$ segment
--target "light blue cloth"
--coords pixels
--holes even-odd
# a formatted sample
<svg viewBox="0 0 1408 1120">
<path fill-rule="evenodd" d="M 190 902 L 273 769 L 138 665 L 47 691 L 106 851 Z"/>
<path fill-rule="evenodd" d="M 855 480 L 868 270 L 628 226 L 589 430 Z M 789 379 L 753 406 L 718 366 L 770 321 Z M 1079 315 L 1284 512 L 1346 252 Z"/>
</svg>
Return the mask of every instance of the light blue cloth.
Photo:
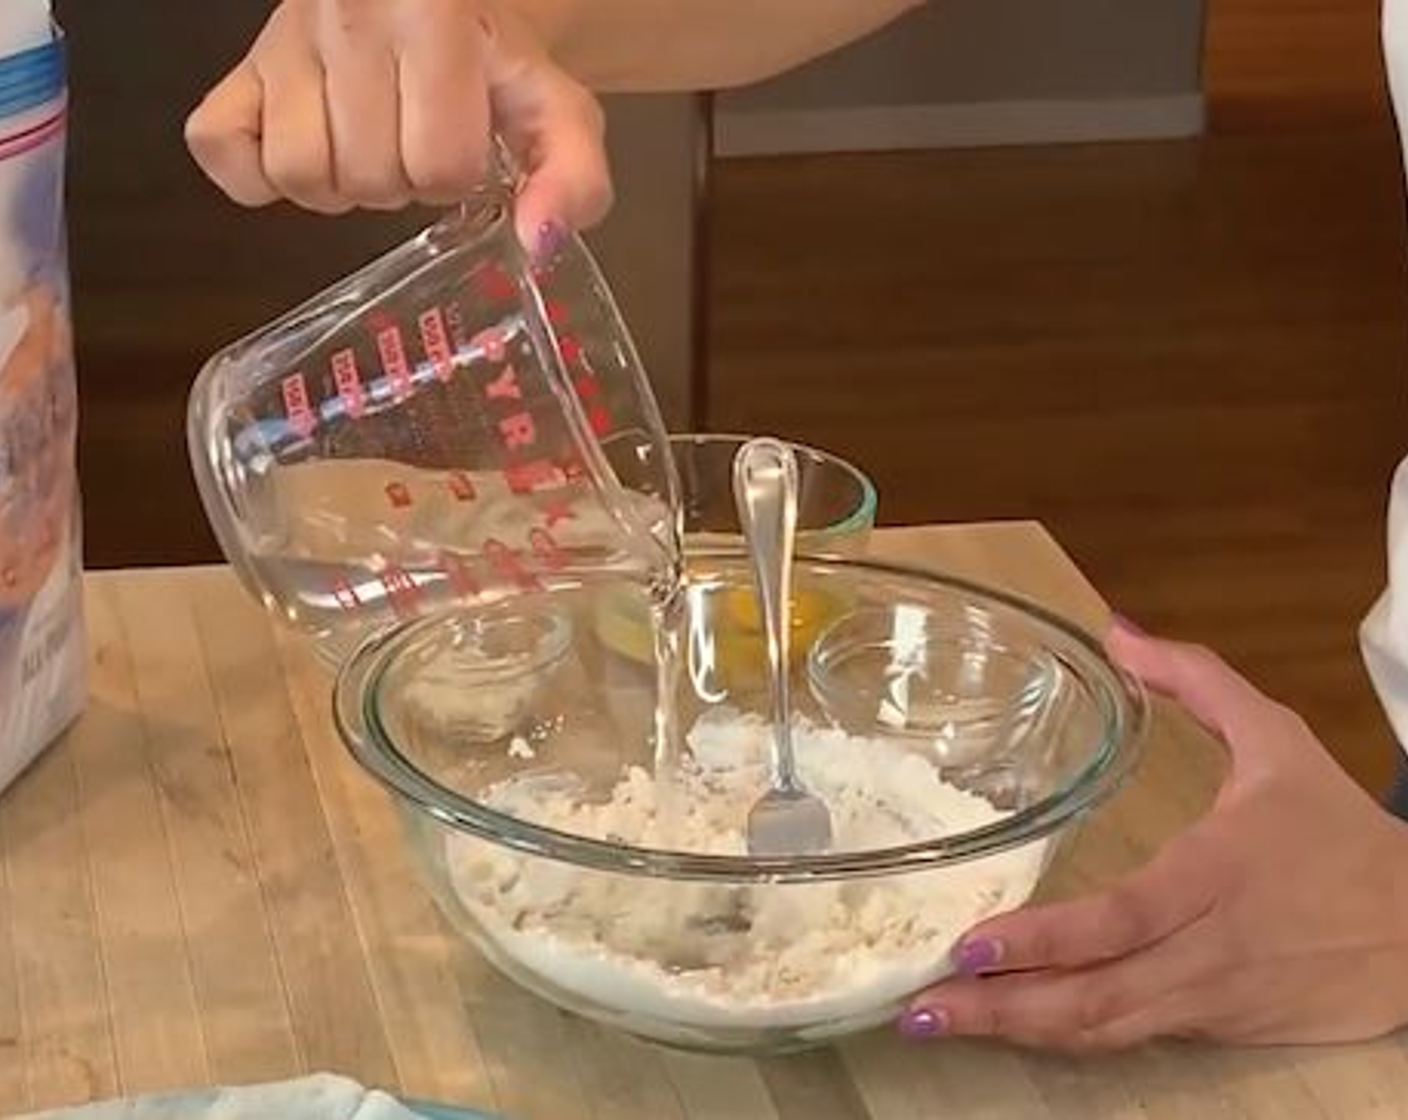
<svg viewBox="0 0 1408 1120">
<path fill-rule="evenodd" d="M 201 1090 L 98 1103 L 70 1109 L 35 1114 L 27 1120 L 276 1120 L 427 1120 L 490 1120 L 481 1114 L 435 1106 L 423 1112 L 411 1108 L 379 1090 L 369 1090 L 349 1079 L 329 1074 L 320 1074 L 289 1081 L 249 1086 Z"/>
</svg>

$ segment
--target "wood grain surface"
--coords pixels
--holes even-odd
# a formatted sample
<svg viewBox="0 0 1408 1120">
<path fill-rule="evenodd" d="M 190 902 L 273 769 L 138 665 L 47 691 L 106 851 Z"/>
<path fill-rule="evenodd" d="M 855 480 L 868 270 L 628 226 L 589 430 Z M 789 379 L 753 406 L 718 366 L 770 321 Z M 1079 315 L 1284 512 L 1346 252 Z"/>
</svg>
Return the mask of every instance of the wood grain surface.
<svg viewBox="0 0 1408 1120">
<path fill-rule="evenodd" d="M 251 1082 L 328 1069 L 417 1096 L 485 1108 L 513 1120 L 926 1120 L 930 1118 L 1269 1118 L 1408 1117 L 1408 1047 L 1400 1040 L 1316 1051 L 1226 1051 L 1161 1047 L 1109 1059 L 1073 1062 L 968 1042 L 913 1046 L 885 1031 L 805 1056 L 759 1062 L 702 1058 L 658 1050 L 563 1014 L 503 980 L 471 949 L 451 937 L 411 873 L 386 796 L 345 755 L 328 717 L 329 678 L 300 645 L 273 627 L 223 567 L 106 572 L 88 576 L 93 695 L 86 715 L 0 801 L 0 1114 L 179 1086 Z M 1160 706 L 1137 779 L 1086 826 L 1049 886 L 1054 893 L 1078 890 L 1127 870 L 1205 806 L 1220 774 L 1220 751 L 1181 716 Z M 1048 535 L 1033 523 L 882 531 L 876 551 L 1012 588 L 1094 628 L 1106 617 L 1101 600 Z"/>
</svg>

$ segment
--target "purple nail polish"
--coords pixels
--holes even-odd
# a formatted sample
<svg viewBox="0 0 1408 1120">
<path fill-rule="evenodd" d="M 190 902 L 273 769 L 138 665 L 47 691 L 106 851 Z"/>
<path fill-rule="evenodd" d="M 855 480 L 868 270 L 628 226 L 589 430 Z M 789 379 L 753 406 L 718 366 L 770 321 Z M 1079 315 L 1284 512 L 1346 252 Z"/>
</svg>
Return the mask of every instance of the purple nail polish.
<svg viewBox="0 0 1408 1120">
<path fill-rule="evenodd" d="M 991 969 L 999 963 L 1002 954 L 1000 943 L 984 937 L 961 943 L 954 954 L 954 963 L 960 973 L 968 975 L 975 975 Z"/>
<path fill-rule="evenodd" d="M 550 262 L 559 252 L 566 240 L 566 232 L 562 225 L 551 220 L 539 225 L 537 243 L 534 258 L 536 263 L 543 264 Z"/>
<path fill-rule="evenodd" d="M 948 1028 L 948 1014 L 941 1009 L 921 1008 L 910 1009 L 900 1017 L 898 1026 L 900 1033 L 906 1037 L 914 1039 L 929 1038 L 944 1034 Z"/>
</svg>

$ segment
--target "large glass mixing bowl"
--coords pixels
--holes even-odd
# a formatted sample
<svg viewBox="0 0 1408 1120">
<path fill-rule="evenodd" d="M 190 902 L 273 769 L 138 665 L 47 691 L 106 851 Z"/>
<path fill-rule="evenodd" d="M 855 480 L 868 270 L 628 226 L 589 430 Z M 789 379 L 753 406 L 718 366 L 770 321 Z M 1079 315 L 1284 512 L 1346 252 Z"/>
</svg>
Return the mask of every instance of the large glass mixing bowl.
<svg viewBox="0 0 1408 1120">
<path fill-rule="evenodd" d="M 747 580 L 745 557 L 724 553 L 692 556 L 685 600 L 681 669 L 669 691 L 679 753 L 656 750 L 661 709 L 654 667 L 612 650 L 593 624 L 598 596 L 626 594 L 619 585 L 520 597 L 483 608 L 456 608 L 370 639 L 341 669 L 334 699 L 339 730 L 358 761 L 394 794 L 417 866 L 449 922 L 512 980 L 564 1008 L 656 1042 L 692 1049 L 756 1054 L 804 1048 L 890 1021 L 910 995 L 948 975 L 950 949 L 971 924 L 1027 901 L 1075 823 L 1121 784 L 1135 761 L 1146 710 L 1143 694 L 1082 631 L 1030 603 L 942 575 L 853 559 L 799 561 L 798 584 L 825 587 L 845 608 L 794 666 L 797 748 L 803 780 L 831 807 L 837 842 L 827 854 L 791 858 L 750 859 L 742 830 L 748 806 L 765 789 L 768 697 L 764 687 L 719 689 L 717 655 L 740 622 L 728 592 Z"/>
</svg>

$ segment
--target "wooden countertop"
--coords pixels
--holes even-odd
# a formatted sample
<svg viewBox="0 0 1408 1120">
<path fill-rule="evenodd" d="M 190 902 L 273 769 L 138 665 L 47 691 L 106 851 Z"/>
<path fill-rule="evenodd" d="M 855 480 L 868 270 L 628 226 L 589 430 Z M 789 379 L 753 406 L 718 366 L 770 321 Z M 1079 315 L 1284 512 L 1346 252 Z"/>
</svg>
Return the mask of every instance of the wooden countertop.
<svg viewBox="0 0 1408 1120">
<path fill-rule="evenodd" d="M 386 797 L 343 753 L 328 716 L 329 677 L 292 638 L 277 632 L 224 568 L 97 573 L 87 579 L 93 691 L 87 715 L 0 800 L 0 1114 L 163 1088 L 278 1079 L 325 1069 L 421 1097 L 481 1107 L 513 1120 L 915 1120 L 927 1118 L 1304 1118 L 1408 1117 L 1408 1044 L 1398 1040 L 1338 1049 L 1235 1052 L 1173 1046 L 1079 1063 L 973 1043 L 908 1044 L 882 1031 L 834 1050 L 758 1063 L 692 1057 L 656 1050 L 566 1016 L 513 987 L 446 931 L 407 866 Z M 1218 750 L 1178 714 L 1160 707 L 1144 764 L 1131 787 L 1087 825 L 1052 888 L 1070 891 L 1131 866 L 1204 806 L 1220 771 Z M 1094 627 L 1104 618 L 1100 599 L 1039 526 L 1008 524 L 888 531 L 877 535 L 877 551 L 1008 586 Z"/>
</svg>

